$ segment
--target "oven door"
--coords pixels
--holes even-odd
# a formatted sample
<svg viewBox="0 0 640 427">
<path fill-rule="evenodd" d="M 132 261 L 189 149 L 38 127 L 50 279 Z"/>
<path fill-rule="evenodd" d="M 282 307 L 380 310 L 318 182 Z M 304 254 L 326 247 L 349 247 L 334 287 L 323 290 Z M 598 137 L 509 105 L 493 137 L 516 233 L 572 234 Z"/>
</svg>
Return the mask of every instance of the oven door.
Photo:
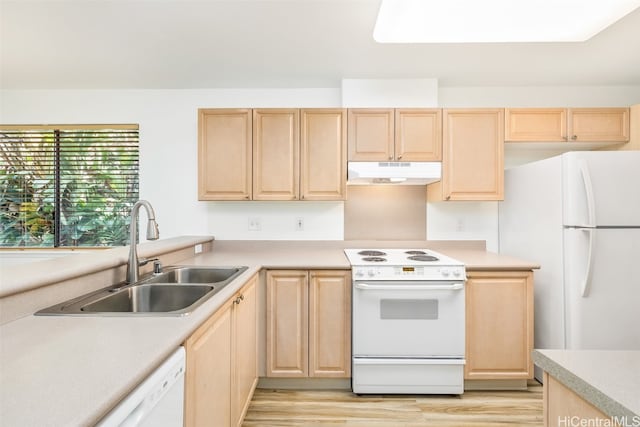
<svg viewBox="0 0 640 427">
<path fill-rule="evenodd" d="M 464 281 L 355 281 L 353 287 L 353 357 L 449 358 L 463 358 L 465 347 L 465 300 Z"/>
</svg>

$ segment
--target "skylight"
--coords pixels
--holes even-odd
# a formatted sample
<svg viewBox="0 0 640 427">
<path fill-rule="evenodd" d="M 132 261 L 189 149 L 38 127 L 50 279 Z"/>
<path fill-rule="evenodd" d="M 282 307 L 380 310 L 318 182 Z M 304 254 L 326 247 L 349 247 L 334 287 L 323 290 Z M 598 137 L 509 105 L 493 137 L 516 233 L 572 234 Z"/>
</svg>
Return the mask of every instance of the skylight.
<svg viewBox="0 0 640 427">
<path fill-rule="evenodd" d="M 504 42 L 581 42 L 589 39 L 640 6 L 640 0 L 437 0 L 382 0 L 373 35 L 376 41 L 382 43 L 481 43 Z"/>
</svg>

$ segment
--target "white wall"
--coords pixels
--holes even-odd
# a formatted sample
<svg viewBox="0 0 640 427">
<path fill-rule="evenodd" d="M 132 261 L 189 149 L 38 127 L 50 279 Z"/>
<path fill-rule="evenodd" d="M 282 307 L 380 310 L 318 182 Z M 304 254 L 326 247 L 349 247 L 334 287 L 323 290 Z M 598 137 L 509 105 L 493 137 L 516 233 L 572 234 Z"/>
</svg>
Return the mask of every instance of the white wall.
<svg viewBox="0 0 640 427">
<path fill-rule="evenodd" d="M 499 247 L 498 224 L 498 202 L 438 202 L 427 204 L 427 235 L 429 240 L 485 240 L 487 250 L 498 252 Z"/>
<path fill-rule="evenodd" d="M 207 216 L 207 228 L 217 239 L 226 240 L 336 240 L 343 240 L 343 222 L 344 202 L 262 202 L 258 201 L 244 202 L 206 202 Z M 249 230 L 248 224 L 249 220 L 259 223 L 258 230 Z M 302 219 L 302 230 L 297 230 L 297 221 Z"/>
<path fill-rule="evenodd" d="M 617 107 L 634 105 L 640 103 L 640 86 L 526 86 L 504 87 L 497 86 L 493 87 L 439 87 L 438 99 L 440 107 L 449 108 L 476 107 Z"/>
<path fill-rule="evenodd" d="M 339 88 L 323 89 L 254 89 L 78 91 L 53 90 L 31 91 L 0 91 L 0 123 L 28 124 L 35 123 L 140 123 L 140 198 L 149 200 L 155 208 L 162 238 L 191 234 L 195 235 L 212 234 L 218 238 L 235 239 L 271 239 L 281 237 L 292 239 L 342 239 L 343 220 L 341 203 L 322 202 L 312 203 L 262 203 L 258 202 L 228 203 L 198 202 L 197 197 L 197 109 L 204 107 L 334 107 L 342 104 Z M 262 218 L 261 232 L 248 232 L 248 217 Z M 294 220 L 299 217 L 304 218 L 304 231 L 291 232 Z"/>
<path fill-rule="evenodd" d="M 333 107 L 342 105 L 341 90 L 337 88 L 315 89 L 240 89 L 77 91 L 58 90 L 28 91 L 0 91 L 0 123 L 140 123 L 140 196 L 153 204 L 157 214 L 162 238 L 188 234 L 212 234 L 221 239 L 343 239 L 343 202 L 197 202 L 197 108 L 204 107 Z M 557 106 L 624 106 L 640 103 L 640 86 L 634 87 L 487 87 L 473 88 L 441 87 L 438 91 L 438 105 L 444 107 Z M 486 239 L 488 249 L 497 250 L 497 202 L 450 202 L 429 204 L 427 211 L 427 235 L 429 239 Z M 261 231 L 248 231 L 248 218 L 260 218 Z M 304 231 L 295 231 L 294 225 L 296 218 L 304 218 Z"/>
</svg>

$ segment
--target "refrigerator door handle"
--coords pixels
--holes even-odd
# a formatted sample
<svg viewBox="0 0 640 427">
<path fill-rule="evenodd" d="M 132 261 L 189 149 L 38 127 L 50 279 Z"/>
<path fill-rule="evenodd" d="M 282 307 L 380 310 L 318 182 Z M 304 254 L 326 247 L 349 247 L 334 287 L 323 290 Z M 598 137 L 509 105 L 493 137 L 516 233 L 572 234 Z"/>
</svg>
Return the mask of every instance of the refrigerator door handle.
<svg viewBox="0 0 640 427">
<path fill-rule="evenodd" d="M 580 170 L 582 179 L 584 184 L 584 188 L 586 197 L 588 214 L 588 224 L 585 225 L 588 227 L 595 227 L 596 225 L 595 203 L 594 199 L 593 188 L 591 177 L 588 167 L 587 162 L 583 160 L 580 164 Z"/>
<path fill-rule="evenodd" d="M 586 272 L 582 283 L 581 290 L 581 295 L 584 299 L 589 296 L 591 285 L 591 280 L 593 259 L 592 259 L 595 236 L 594 238 L 595 230 L 590 228 L 586 228 L 584 229 L 580 229 L 584 232 L 588 233 L 589 237 Z"/>
</svg>

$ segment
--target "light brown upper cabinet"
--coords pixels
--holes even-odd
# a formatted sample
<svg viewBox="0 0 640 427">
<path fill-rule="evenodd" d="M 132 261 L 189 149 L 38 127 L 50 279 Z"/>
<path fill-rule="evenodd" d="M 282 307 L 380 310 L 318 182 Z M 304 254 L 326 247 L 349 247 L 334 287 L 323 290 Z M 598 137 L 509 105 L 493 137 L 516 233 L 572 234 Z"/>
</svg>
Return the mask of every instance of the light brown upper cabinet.
<svg viewBox="0 0 640 427">
<path fill-rule="evenodd" d="M 442 109 L 395 109 L 395 156 L 396 160 L 408 161 L 440 161 L 442 157 Z"/>
<path fill-rule="evenodd" d="M 443 114 L 443 139 L 442 180 L 428 186 L 427 195 L 429 201 L 456 200 L 474 201 L 485 200 L 502 200 L 504 196 L 504 109 L 444 109 Z"/>
<path fill-rule="evenodd" d="M 346 193 L 346 109 L 200 109 L 199 117 L 199 200 L 344 200 Z"/>
<path fill-rule="evenodd" d="M 297 200 L 299 192 L 299 109 L 255 109 L 253 113 L 253 200 Z"/>
<path fill-rule="evenodd" d="M 620 143 L 629 141 L 629 108 L 506 108 L 505 113 L 505 141 L 512 142 L 604 142 Z"/>
<path fill-rule="evenodd" d="M 349 127 L 348 131 L 349 161 L 441 161 L 442 134 L 441 130 L 442 118 L 440 109 L 349 109 L 348 113 Z"/>
<path fill-rule="evenodd" d="M 629 108 L 574 108 L 569 110 L 569 126 L 570 130 L 569 134 L 572 141 L 587 142 L 596 141 L 617 142 L 628 142 L 630 137 L 630 115 Z"/>
<path fill-rule="evenodd" d="M 346 109 L 301 109 L 301 119 L 300 198 L 304 200 L 344 200 L 346 192 L 346 141 L 347 137 L 346 114 Z"/>
<path fill-rule="evenodd" d="M 348 109 L 348 161 L 384 161 L 393 160 L 394 156 L 394 109 Z"/>
<path fill-rule="evenodd" d="M 252 195 L 252 111 L 248 109 L 199 109 L 198 149 L 198 190 L 199 200 L 250 200 Z"/>
</svg>

